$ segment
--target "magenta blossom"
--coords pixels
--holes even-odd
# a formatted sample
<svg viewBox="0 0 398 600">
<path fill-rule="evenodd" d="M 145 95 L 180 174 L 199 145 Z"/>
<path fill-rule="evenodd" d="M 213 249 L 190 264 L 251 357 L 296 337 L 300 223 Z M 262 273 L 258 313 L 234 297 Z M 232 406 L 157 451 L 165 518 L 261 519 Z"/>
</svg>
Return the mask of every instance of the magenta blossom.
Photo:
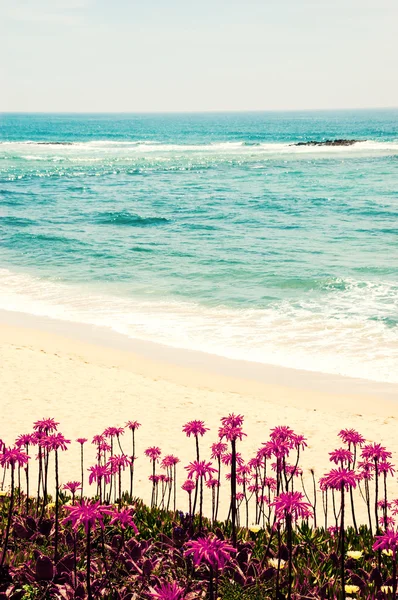
<svg viewBox="0 0 398 600">
<path fill-rule="evenodd" d="M 86 438 L 77 438 L 76 441 L 77 442 L 82 445 L 88 441 Z"/>
<path fill-rule="evenodd" d="M 15 447 L 20 448 L 23 446 L 27 447 L 28 446 L 35 443 L 35 441 L 34 434 L 23 434 L 19 435 L 15 442 Z"/>
<path fill-rule="evenodd" d="M 93 466 L 88 469 L 90 471 L 89 480 L 90 486 L 94 482 L 100 482 L 104 479 L 105 483 L 109 483 L 111 478 L 111 474 L 108 465 L 97 465 L 99 464 Z"/>
<path fill-rule="evenodd" d="M 191 494 L 192 492 L 196 487 L 196 485 L 194 481 L 190 479 L 189 479 L 185 481 L 181 487 L 184 491 L 188 492 L 188 494 Z"/>
<path fill-rule="evenodd" d="M 36 421 L 33 426 L 34 430 L 43 432 L 47 434 L 57 430 L 57 426 L 60 424 L 57 422 L 52 418 L 43 418 L 43 419 Z"/>
<path fill-rule="evenodd" d="M 168 583 L 170 582 L 162 582 L 158 585 L 150 588 L 149 597 L 152 600 L 184 600 L 185 596 L 184 588 L 180 587 L 176 582 Z"/>
<path fill-rule="evenodd" d="M 338 434 L 344 443 L 349 444 L 357 445 L 361 446 L 365 441 L 365 438 L 359 433 L 353 429 L 343 429 Z"/>
<path fill-rule="evenodd" d="M 138 421 L 129 421 L 126 423 L 126 427 L 133 431 L 137 430 L 141 425 Z"/>
<path fill-rule="evenodd" d="M 350 464 L 353 460 L 353 453 L 347 449 L 345 448 L 340 448 L 330 452 L 329 451 L 330 461 L 335 463 L 336 464 L 340 463 L 342 467 L 344 463 Z"/>
<path fill-rule="evenodd" d="M 396 553 L 398 545 L 398 531 L 393 529 L 388 529 L 384 534 L 375 537 L 376 541 L 373 546 L 373 550 L 392 550 L 394 559 L 395 560 Z"/>
<path fill-rule="evenodd" d="M 211 459 L 213 460 L 221 458 L 222 455 L 226 452 L 228 448 L 227 444 L 221 442 L 217 442 L 212 444 L 211 449 L 212 453 L 211 454 Z"/>
<path fill-rule="evenodd" d="M 80 502 L 74 505 L 64 505 L 64 508 L 71 513 L 64 519 L 64 523 L 71 521 L 73 530 L 77 531 L 80 526 L 83 526 L 87 534 L 97 521 L 102 529 L 104 528 L 103 518 L 104 510 L 108 510 L 108 507 L 101 505 L 99 501 L 93 502 L 89 500 L 82 499 Z"/>
<path fill-rule="evenodd" d="M 295 521 L 299 519 L 306 519 L 313 516 L 313 512 L 310 504 L 303 501 L 303 494 L 299 492 L 288 492 L 279 494 L 271 504 L 275 509 L 275 515 L 278 522 L 285 520 L 288 515 Z"/>
<path fill-rule="evenodd" d="M 357 483 L 357 477 L 354 471 L 340 467 L 337 469 L 333 469 L 323 478 L 323 482 L 326 488 L 331 488 L 340 490 L 344 487 L 347 491 L 351 488 L 355 488 Z"/>
<path fill-rule="evenodd" d="M 54 434 L 48 435 L 43 445 L 45 447 L 49 450 L 58 450 L 67 451 L 67 445 L 71 443 L 71 440 L 66 439 L 61 433 Z"/>
<path fill-rule="evenodd" d="M 166 455 L 163 459 L 161 463 L 161 467 L 164 468 L 172 467 L 180 462 L 180 460 L 179 458 L 174 456 L 175 455 Z"/>
<path fill-rule="evenodd" d="M 63 489 L 69 491 L 73 494 L 74 494 L 79 490 L 81 489 L 81 483 L 76 481 L 70 481 L 72 482 L 67 482 L 63 487 Z"/>
<path fill-rule="evenodd" d="M 187 437 L 189 437 L 192 435 L 196 437 L 199 435 L 202 436 L 207 432 L 205 431 L 209 431 L 209 428 L 205 427 L 204 422 L 200 420 L 193 420 L 188 422 L 182 427 L 182 431 L 186 433 Z"/>
<path fill-rule="evenodd" d="M 131 527 L 136 535 L 139 533 L 139 532 L 133 520 L 133 510 L 125 507 L 124 507 L 119 510 L 115 510 L 111 508 L 104 508 L 102 511 L 103 514 L 107 514 L 111 516 L 110 525 L 119 524 L 123 531 L 127 527 Z"/>
<path fill-rule="evenodd" d="M 159 458 L 161 454 L 161 449 L 158 447 L 153 446 L 148 448 L 144 451 L 144 454 L 153 461 L 157 461 Z"/>
<path fill-rule="evenodd" d="M 387 451 L 385 447 L 381 446 L 381 444 L 377 443 L 368 444 L 363 447 L 361 451 L 362 457 L 368 460 L 372 460 L 376 462 L 379 461 L 385 461 L 392 456 L 391 452 Z"/>
<path fill-rule="evenodd" d="M 6 448 L 0 456 L 0 462 L 1 466 L 9 468 L 11 466 L 13 469 L 17 464 L 20 468 L 26 465 L 30 457 L 26 453 L 21 451 L 17 448 Z"/>
<path fill-rule="evenodd" d="M 201 564 L 205 564 L 208 568 L 212 568 L 216 571 L 223 570 L 226 565 L 231 559 L 231 555 L 236 554 L 236 549 L 225 541 L 218 538 L 213 534 L 210 534 L 206 537 L 201 537 L 196 540 L 189 541 L 187 544 L 187 549 L 184 553 L 185 556 L 191 556 L 195 567 L 199 567 Z"/>
<path fill-rule="evenodd" d="M 212 476 L 212 473 L 216 473 L 217 469 L 214 468 L 211 463 L 204 461 L 194 461 L 184 468 L 188 471 L 188 479 L 199 479 L 200 477 L 209 478 Z"/>
</svg>

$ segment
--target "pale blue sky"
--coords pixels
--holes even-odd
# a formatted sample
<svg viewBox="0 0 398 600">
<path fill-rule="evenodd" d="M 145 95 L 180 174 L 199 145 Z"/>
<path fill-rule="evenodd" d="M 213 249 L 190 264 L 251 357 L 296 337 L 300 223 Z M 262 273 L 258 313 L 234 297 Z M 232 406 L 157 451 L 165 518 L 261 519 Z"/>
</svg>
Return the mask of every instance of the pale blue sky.
<svg viewBox="0 0 398 600">
<path fill-rule="evenodd" d="M 297 109 L 398 106 L 398 0 L 178 0 L 0 0 L 0 111 L 176 111 Z"/>
</svg>

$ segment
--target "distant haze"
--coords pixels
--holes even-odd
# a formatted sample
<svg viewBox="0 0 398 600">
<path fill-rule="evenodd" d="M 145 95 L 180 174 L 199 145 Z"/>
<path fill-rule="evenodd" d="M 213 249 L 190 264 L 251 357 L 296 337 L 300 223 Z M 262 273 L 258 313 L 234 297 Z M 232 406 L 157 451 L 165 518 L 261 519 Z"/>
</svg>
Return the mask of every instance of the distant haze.
<svg viewBox="0 0 398 600">
<path fill-rule="evenodd" d="M 185 0 L 0 0 L 0 111 L 106 112 L 244 110 L 387 107 L 398 105 L 397 49 L 398 29 L 398 0 L 201 0 L 196 2 Z"/>
</svg>

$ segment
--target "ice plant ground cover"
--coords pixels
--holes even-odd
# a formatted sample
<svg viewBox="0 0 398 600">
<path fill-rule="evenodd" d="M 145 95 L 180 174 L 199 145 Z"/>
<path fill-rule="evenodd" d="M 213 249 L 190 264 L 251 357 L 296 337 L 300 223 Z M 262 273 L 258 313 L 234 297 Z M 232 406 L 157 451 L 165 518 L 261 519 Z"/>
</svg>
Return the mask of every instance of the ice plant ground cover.
<svg viewBox="0 0 398 600">
<path fill-rule="evenodd" d="M 331 468 L 317 481 L 313 471 L 311 491 L 305 485 L 300 464 L 301 455 L 307 444 L 306 439 L 286 426 L 275 427 L 253 456 L 243 459 L 238 446 L 245 436 L 243 416 L 231 414 L 221 420 L 216 441 L 211 444 L 211 462 L 203 459 L 202 447 L 209 430 L 203 421 L 196 420 L 182 425 L 182 430 L 192 441 L 192 460 L 184 466 L 176 455 L 164 455 L 157 445 L 145 449 L 151 493 L 150 507 L 140 499 L 140 487 L 135 485 L 136 439 L 141 424 L 129 420 L 125 427 L 109 427 L 92 439 L 96 452 L 96 464 L 85 465 L 86 438 L 69 441 L 58 429 L 58 424 L 52 417 L 36 421 L 31 432 L 19 436 L 11 448 L 0 441 L 0 465 L 3 470 L 0 503 L 0 599 L 44 598 L 94 598 L 160 600 L 244 600 L 310 598 L 396 598 L 398 533 L 395 522 L 398 511 L 398 499 L 390 498 L 388 484 L 395 472 L 389 451 L 378 443 L 367 443 L 361 434 L 351 429 L 339 431 L 339 447 L 330 451 Z M 72 443 L 80 445 L 80 464 L 76 465 L 76 480 L 61 485 L 62 455 Z M 229 513 L 225 522 L 218 519 L 220 486 L 227 486 L 230 499 Z M 177 506 L 177 472 L 186 497 L 186 506 Z M 361 525 L 356 513 L 358 500 L 366 507 L 367 522 Z M 204 494 L 211 495 L 211 514 L 204 514 Z M 82 492 L 87 471 L 90 488 Z M 130 480 L 126 488 L 124 471 Z"/>
</svg>

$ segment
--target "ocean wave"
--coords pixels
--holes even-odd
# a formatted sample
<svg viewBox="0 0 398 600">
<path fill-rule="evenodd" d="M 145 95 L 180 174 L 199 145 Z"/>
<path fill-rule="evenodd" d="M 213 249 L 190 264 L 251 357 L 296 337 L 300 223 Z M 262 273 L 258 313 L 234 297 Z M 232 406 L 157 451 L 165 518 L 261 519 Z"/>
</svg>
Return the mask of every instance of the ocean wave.
<svg viewBox="0 0 398 600">
<path fill-rule="evenodd" d="M 105 212 L 96 213 L 92 219 L 95 223 L 105 225 L 114 225 L 138 227 L 142 227 L 163 225 L 170 222 L 167 218 L 152 216 L 145 217 L 126 211 L 121 211 L 113 212 L 109 211 Z"/>
<path fill-rule="evenodd" d="M 223 141 L 199 144 L 187 143 L 183 144 L 173 143 L 166 143 L 159 141 L 137 140 L 127 141 L 93 140 L 85 142 L 48 142 L 26 141 L 6 141 L 0 142 L 0 146 L 7 150 L 20 150 L 25 152 L 27 145 L 31 151 L 35 149 L 42 154 L 49 151 L 71 157 L 77 152 L 110 154 L 115 153 L 125 154 L 132 153 L 145 153 L 149 154 L 156 153 L 207 153 L 212 154 L 219 153 L 244 154 L 298 154 L 338 154 L 345 153 L 350 154 L 360 152 L 398 152 L 398 140 L 387 141 L 369 140 L 359 140 L 349 145 L 334 146 L 328 145 L 296 145 L 300 142 L 293 140 L 285 142 L 258 142 L 254 143 L 242 140 L 236 141 Z M 24 155 L 27 160 L 35 159 L 35 154 Z"/>
<path fill-rule="evenodd" d="M 398 333 L 396 305 L 389 315 L 382 311 L 383 301 L 396 302 L 398 287 L 388 282 L 377 283 L 349 280 L 329 282 L 333 289 L 327 303 L 309 302 L 298 305 L 287 301 L 277 303 L 265 309 L 236 309 L 225 306 L 210 307 L 186 301 L 135 298 L 105 293 L 98 288 L 70 285 L 0 269 L 0 308 L 106 327 L 130 337 L 164 344 L 170 346 L 202 351 L 231 358 L 314 371 L 332 373 L 378 381 L 398 382 Z"/>
</svg>

